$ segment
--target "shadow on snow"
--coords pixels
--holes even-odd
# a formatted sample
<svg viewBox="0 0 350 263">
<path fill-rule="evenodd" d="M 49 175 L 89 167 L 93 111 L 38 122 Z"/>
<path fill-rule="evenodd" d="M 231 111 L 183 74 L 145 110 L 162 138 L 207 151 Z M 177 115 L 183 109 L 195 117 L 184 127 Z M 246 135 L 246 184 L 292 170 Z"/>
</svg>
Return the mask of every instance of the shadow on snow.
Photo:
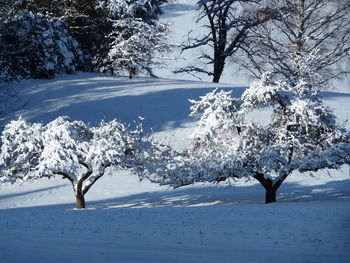
<svg viewBox="0 0 350 263">
<path fill-rule="evenodd" d="M 88 209 L 146 208 L 179 207 L 195 207 L 219 205 L 259 204 L 264 204 L 264 189 L 258 184 L 246 186 L 220 185 L 189 186 L 174 190 L 170 189 L 165 191 L 147 192 L 128 196 L 96 201 L 89 201 L 87 196 L 87 205 Z M 277 194 L 277 203 L 300 202 L 316 202 L 339 201 L 350 201 L 350 179 L 340 181 L 333 181 L 322 185 L 304 186 L 294 183 L 284 183 Z M 72 209 L 76 205 L 73 203 L 65 204 L 42 206 L 35 207 L 38 209 Z M 35 192 L 50 190 L 53 187 L 36 190 Z M 11 196 L 2 196 L 0 199 L 9 197 Z M 19 209 L 29 209 L 27 208 L 16 208 Z"/>
<path fill-rule="evenodd" d="M 245 88 L 233 88 L 229 86 L 191 81 L 184 81 L 165 79 L 150 79 L 139 78 L 129 81 L 124 79 L 109 77 L 96 78 L 90 75 L 86 74 L 77 79 L 72 79 L 68 76 L 49 81 L 42 81 L 34 82 L 34 85 L 29 84 L 27 88 L 23 91 L 22 95 L 27 101 L 27 107 L 14 115 L 13 120 L 20 115 L 32 122 L 40 121 L 46 123 L 51 121 L 59 116 L 68 116 L 74 120 L 80 120 L 95 126 L 102 120 L 108 121 L 116 118 L 121 121 L 127 123 L 132 123 L 140 116 L 144 118 L 144 126 L 147 130 L 151 128 L 155 131 L 160 131 L 180 127 L 184 124 L 190 122 L 189 113 L 190 104 L 188 99 L 196 99 L 217 87 L 227 89 L 233 89 L 234 96 L 240 96 Z"/>
</svg>

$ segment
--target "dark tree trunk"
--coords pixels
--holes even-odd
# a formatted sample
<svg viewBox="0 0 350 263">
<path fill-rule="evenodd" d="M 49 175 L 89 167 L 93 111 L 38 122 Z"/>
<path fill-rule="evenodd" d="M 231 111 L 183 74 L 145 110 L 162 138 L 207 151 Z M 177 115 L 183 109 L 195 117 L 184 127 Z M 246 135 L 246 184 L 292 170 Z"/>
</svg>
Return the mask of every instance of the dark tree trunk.
<svg viewBox="0 0 350 263">
<path fill-rule="evenodd" d="M 73 182 L 73 187 L 74 189 L 75 187 L 76 206 L 76 209 L 82 209 L 86 208 L 84 194 L 82 190 L 82 181 L 78 181 L 76 187 L 76 189 Z"/>
<path fill-rule="evenodd" d="M 264 174 L 259 173 L 255 174 L 254 178 L 259 181 L 264 188 L 265 190 L 265 203 L 271 203 L 276 202 L 277 198 L 276 200 L 277 191 L 281 185 L 291 172 L 292 171 L 288 171 L 284 173 L 280 175 L 280 177 L 274 180 L 271 178 L 265 178 Z"/>
<path fill-rule="evenodd" d="M 276 184 L 271 178 L 264 178 L 266 177 L 262 174 L 258 173 L 254 176 L 255 179 L 259 181 L 264 188 L 265 190 L 265 203 L 271 203 L 276 202 L 276 194 L 278 189 L 281 184 L 281 183 Z"/>
<path fill-rule="evenodd" d="M 219 83 L 221 75 L 221 73 L 215 73 L 214 71 L 213 82 L 215 83 Z"/>
<path fill-rule="evenodd" d="M 76 194 L 76 209 L 82 209 L 86 208 L 84 195 L 82 194 Z"/>
<path fill-rule="evenodd" d="M 214 67 L 213 78 L 213 82 L 215 83 L 219 83 L 220 79 L 224 69 L 225 63 L 225 57 L 220 57 L 220 55 L 216 55 L 215 58 Z"/>
<path fill-rule="evenodd" d="M 265 203 L 268 204 L 266 203 L 271 203 L 276 202 L 276 197 L 277 189 L 271 188 L 272 189 L 267 189 L 265 188 L 266 193 L 265 196 Z"/>
<path fill-rule="evenodd" d="M 134 70 L 131 66 L 129 69 L 129 79 L 132 79 L 133 74 Z"/>
</svg>

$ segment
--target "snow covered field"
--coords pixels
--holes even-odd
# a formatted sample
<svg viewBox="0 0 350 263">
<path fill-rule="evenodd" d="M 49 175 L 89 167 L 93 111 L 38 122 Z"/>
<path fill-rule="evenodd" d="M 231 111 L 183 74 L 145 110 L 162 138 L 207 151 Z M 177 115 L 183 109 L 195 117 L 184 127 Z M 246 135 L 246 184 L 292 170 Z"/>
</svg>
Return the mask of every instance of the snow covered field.
<svg viewBox="0 0 350 263">
<path fill-rule="evenodd" d="M 345 167 L 340 171 L 331 171 L 312 175 L 293 175 L 279 188 L 277 203 L 265 205 L 263 188 L 255 182 L 233 182 L 216 185 L 201 184 L 173 190 L 146 182 L 139 182 L 137 178 L 127 172 L 112 173 L 100 179 L 86 196 L 88 210 L 74 210 L 74 195 L 69 182 L 58 177 L 50 180 L 44 179 L 30 183 L 0 186 L 0 263 L 20 263 L 24 262 L 47 263 L 65 262 L 140 263 L 171 263 L 175 262 L 238 263 L 350 263 L 350 167 Z M 186 144 L 186 138 L 193 127 L 195 120 L 189 118 L 189 99 L 195 99 L 217 87 L 233 90 L 233 95 L 240 96 L 244 89 L 243 85 L 248 82 L 239 76 L 234 77 L 234 84 L 215 84 L 207 82 L 196 82 L 187 76 L 170 74 L 173 69 L 186 63 L 185 57 L 175 52 L 173 56 L 181 59 L 169 63 L 167 68 L 155 72 L 163 79 L 137 78 L 131 80 L 99 74 L 85 73 L 58 76 L 55 80 L 32 80 L 14 84 L 20 92 L 18 100 L 12 103 L 11 108 L 16 109 L 1 122 L 21 116 L 30 121 L 40 121 L 46 123 L 61 115 L 68 115 L 73 119 L 96 125 L 103 119 L 108 121 L 116 118 L 129 124 L 140 116 L 144 118 L 145 129 L 152 129 L 167 142 L 181 148 Z M 189 26 L 193 24 L 194 0 L 181 0 L 166 7 L 164 20 L 174 22 L 171 42 L 175 45 L 183 39 Z M 342 123 L 350 118 L 350 93 L 336 92 L 322 92 L 325 103 L 333 108 Z M 222 82 L 232 82 L 231 72 L 226 72 Z M 263 119 L 267 112 L 260 112 L 259 117 Z M 191 80 L 174 80 L 175 76 Z"/>
<path fill-rule="evenodd" d="M 74 204 L 73 192 L 69 183 L 59 178 L 52 180 L 43 180 L 17 185 L 1 186 L 0 191 L 0 262 L 209 262 L 282 262 L 350 262 L 350 182 L 349 167 L 344 167 L 343 171 L 320 174 L 313 176 L 297 175 L 290 177 L 278 192 L 278 204 L 263 205 L 264 193 L 262 187 L 254 182 L 234 182 L 215 185 L 196 185 L 173 190 L 146 182 L 139 182 L 136 177 L 126 172 L 115 173 L 102 177 L 86 196 L 88 210 L 81 211 L 73 210 Z M 140 78 L 130 81 L 126 79 L 86 73 L 80 73 L 75 75 L 61 76 L 53 80 L 26 81 L 19 84 L 23 91 L 20 103 L 25 106 L 17 113 L 29 120 L 47 122 L 59 115 L 68 115 L 72 118 L 95 124 L 103 118 L 107 120 L 116 118 L 129 123 L 140 115 L 145 117 L 145 128 L 153 128 L 158 135 L 181 148 L 186 142 L 186 137 L 195 122 L 187 116 L 189 112 L 188 98 L 195 99 L 216 87 L 233 88 L 235 94 L 240 95 L 244 88 L 201 82 Z M 324 101 L 334 109 L 343 121 L 349 117 L 350 94 L 325 92 Z"/>
<path fill-rule="evenodd" d="M 349 236 L 350 226 L 348 216 L 350 212 L 349 207 L 342 202 L 314 202 L 312 203 L 286 203 L 282 205 L 272 205 L 266 206 L 258 204 L 200 207 L 168 207 L 147 209 L 143 208 L 77 211 L 68 210 L 63 207 L 46 207 L 1 211 L 1 262 L 147 262 L 260 262 L 349 262 Z"/>
</svg>

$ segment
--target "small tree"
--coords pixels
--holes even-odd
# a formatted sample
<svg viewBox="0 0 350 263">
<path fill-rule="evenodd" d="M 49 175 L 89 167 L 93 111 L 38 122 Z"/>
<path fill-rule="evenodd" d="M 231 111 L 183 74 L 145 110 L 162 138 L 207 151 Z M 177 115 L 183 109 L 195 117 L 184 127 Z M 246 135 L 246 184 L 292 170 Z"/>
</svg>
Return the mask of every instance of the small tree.
<svg viewBox="0 0 350 263">
<path fill-rule="evenodd" d="M 337 125 L 336 118 L 327 107 L 323 105 L 317 89 L 316 83 L 320 83 L 312 67 L 315 61 L 315 54 L 301 56 L 297 55 L 293 63 L 300 68 L 299 78 L 289 82 L 279 81 L 274 81 L 270 74 L 264 74 L 262 79 L 254 84 L 244 92 L 240 100 L 231 97 L 230 92 L 212 92 L 203 97 L 198 101 L 193 101 L 192 114 L 203 111 L 198 127 L 193 133 L 191 142 L 184 162 L 190 163 L 181 175 L 175 178 L 171 184 L 178 186 L 198 181 L 218 182 L 231 178 L 254 178 L 259 181 L 266 191 L 265 203 L 276 202 L 276 193 L 280 186 L 293 171 L 316 171 L 326 168 L 338 168 L 342 165 L 350 163 L 350 133 Z M 270 120 L 262 121 L 254 117 L 254 113 L 263 109 L 273 110 Z"/>
<path fill-rule="evenodd" d="M 167 29 L 167 25 L 158 21 L 158 16 L 161 12 L 160 5 L 162 1 L 152 0 L 112 0 L 104 1 L 96 1 L 96 10 L 100 12 L 106 20 L 107 30 L 105 31 L 103 45 L 100 50 L 100 54 L 94 57 L 93 61 L 98 71 L 103 72 L 120 73 L 126 71 L 131 79 L 138 71 L 146 71 L 152 75 L 150 66 L 155 63 L 153 58 L 163 52 L 168 50 L 168 46 L 164 42 Z"/>
<path fill-rule="evenodd" d="M 157 22 L 149 23 L 137 18 L 130 17 L 126 17 L 114 22 L 114 31 L 110 34 L 110 38 L 114 40 L 111 42 L 107 56 L 104 60 L 103 65 L 104 63 L 103 71 L 109 70 L 112 72 L 119 72 L 123 70 L 127 70 L 130 80 L 138 71 L 142 71 L 150 72 L 151 65 L 157 63 L 153 60 L 157 54 L 161 54 L 168 51 L 169 48 L 165 42 L 165 37 L 167 30 L 167 25 Z"/>
<path fill-rule="evenodd" d="M 98 179 L 106 173 L 107 168 L 112 167 L 121 169 L 128 168 L 139 174 L 142 179 L 144 160 L 152 160 L 153 144 L 150 140 L 142 139 L 142 129 L 139 125 L 134 131 L 117 121 L 103 122 L 97 127 L 89 128 L 81 121 L 72 121 L 66 117 L 60 117 L 44 126 L 38 123 L 30 124 L 23 120 L 13 121 L 6 126 L 2 135 L 2 144 L 0 158 L 0 165 L 2 172 L 0 176 L 1 183 L 31 180 L 59 175 L 71 182 L 76 199 L 76 209 L 85 208 L 85 195 Z"/>
</svg>

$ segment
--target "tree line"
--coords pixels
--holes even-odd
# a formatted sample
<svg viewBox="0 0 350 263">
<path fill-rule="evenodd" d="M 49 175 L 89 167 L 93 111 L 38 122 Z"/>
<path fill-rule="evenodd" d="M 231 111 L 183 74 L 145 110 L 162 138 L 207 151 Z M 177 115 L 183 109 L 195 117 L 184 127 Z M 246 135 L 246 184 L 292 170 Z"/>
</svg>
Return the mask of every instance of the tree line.
<svg viewBox="0 0 350 263">
<path fill-rule="evenodd" d="M 0 6 L 0 80 L 5 81 L 23 78 L 51 78 L 60 72 L 70 73 L 76 70 L 116 73 L 127 72 L 130 78 L 141 70 L 153 76 L 152 68 L 155 62 L 154 57 L 158 56 L 162 57 L 171 49 L 167 43 L 168 26 L 158 20 L 166 0 L 125 0 L 121 1 L 111 0 L 89 0 L 85 1 L 59 0 L 2 0 Z M 204 26 L 198 34 L 189 33 L 189 37 L 182 45 L 182 51 L 200 50 L 201 54 L 191 60 L 189 65 L 176 69 L 175 73 L 187 72 L 198 77 L 204 74 L 212 77 L 213 82 L 219 82 L 227 63 L 234 63 L 258 79 L 266 71 L 274 71 L 280 79 L 299 74 L 287 61 L 291 54 L 298 52 L 308 53 L 318 48 L 321 62 L 316 70 L 322 71 L 326 81 L 346 74 L 348 70 L 346 66 L 350 49 L 350 2 L 346 0 L 200 0 L 196 3 L 198 12 L 197 22 Z"/>
<path fill-rule="evenodd" d="M 39 1 L 25 0 L 3 0 L 0 4 L 0 80 L 4 81 L 19 80 L 25 78 L 53 78 L 58 72 L 70 73 L 77 70 L 86 71 L 118 73 L 124 71 L 129 73 L 130 78 L 139 71 L 145 71 L 151 73 L 152 58 L 156 52 L 165 52 L 167 48 L 164 41 L 167 30 L 167 25 L 159 22 L 158 17 L 161 12 L 160 6 L 165 2 L 161 0 L 130 0 L 118 1 L 114 0 L 104 1 L 91 0 L 83 1 L 61 0 L 43 0 Z"/>
</svg>

